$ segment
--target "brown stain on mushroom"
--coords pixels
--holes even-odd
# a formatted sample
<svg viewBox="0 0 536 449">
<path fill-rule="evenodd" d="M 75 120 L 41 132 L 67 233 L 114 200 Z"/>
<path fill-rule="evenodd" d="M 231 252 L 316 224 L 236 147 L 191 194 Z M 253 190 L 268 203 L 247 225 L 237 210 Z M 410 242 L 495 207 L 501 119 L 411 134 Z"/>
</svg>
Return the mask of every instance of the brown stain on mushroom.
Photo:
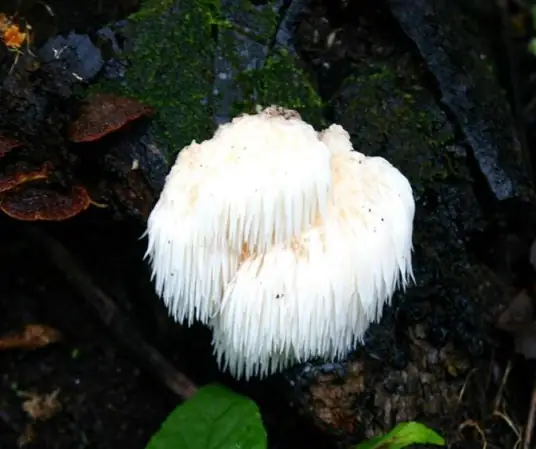
<svg viewBox="0 0 536 449">
<path fill-rule="evenodd" d="M 296 237 L 290 240 L 289 247 L 293 254 L 299 259 L 308 259 L 309 257 L 309 251 L 303 240 L 304 239 L 298 238 L 300 237 Z"/>
<path fill-rule="evenodd" d="M 255 251 L 250 248 L 247 243 L 243 242 L 239 258 L 239 263 L 241 264 L 248 259 L 257 255 Z"/>
<path fill-rule="evenodd" d="M 301 120 L 301 115 L 295 110 L 289 109 L 279 106 L 272 105 L 268 107 L 262 111 L 262 115 L 269 117 L 282 117 L 287 120 L 292 119 L 297 119 Z"/>
<path fill-rule="evenodd" d="M 197 185 L 188 190 L 188 206 L 191 211 L 195 206 L 198 200 L 199 194 L 199 188 Z"/>
</svg>

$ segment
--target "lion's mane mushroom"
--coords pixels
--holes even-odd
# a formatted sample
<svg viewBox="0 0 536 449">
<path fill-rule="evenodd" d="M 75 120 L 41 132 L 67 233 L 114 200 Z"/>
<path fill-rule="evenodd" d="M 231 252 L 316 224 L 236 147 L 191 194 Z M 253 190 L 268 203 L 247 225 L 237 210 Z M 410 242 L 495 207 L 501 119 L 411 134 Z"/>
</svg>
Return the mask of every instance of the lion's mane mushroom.
<svg viewBox="0 0 536 449">
<path fill-rule="evenodd" d="M 244 115 L 219 128 L 212 139 L 199 144 L 194 142 L 180 153 L 148 222 L 148 251 L 157 290 L 177 322 L 200 320 L 214 328 L 213 345 L 220 365 L 236 377 L 266 376 L 295 363 L 316 357 L 335 359 L 345 356 L 363 336 L 370 323 L 377 320 L 399 285 L 405 287 L 412 276 L 411 253 L 415 205 L 410 184 L 400 172 L 383 158 L 366 156 L 353 150 L 348 133 L 340 125 L 333 125 L 319 134 L 293 111 L 270 107 L 255 115 Z"/>
<path fill-rule="evenodd" d="M 298 236 L 273 246 L 265 252 L 252 255 L 242 262 L 235 276 L 225 290 L 221 308 L 214 319 L 214 346 L 220 366 L 225 367 L 236 377 L 264 376 L 280 370 L 295 362 L 302 362 L 315 357 L 332 360 L 344 357 L 362 338 L 370 323 L 380 318 L 384 304 L 389 302 L 400 282 L 404 288 L 412 277 L 411 259 L 413 222 L 415 207 L 411 186 L 405 177 L 382 157 L 366 157 L 352 149 L 348 134 L 337 124 L 319 135 L 332 151 L 331 169 L 333 184 L 328 201 L 327 214 Z"/>
<path fill-rule="evenodd" d="M 194 141 L 180 152 L 167 178 L 163 191 L 148 220 L 148 256 L 151 264 L 157 292 L 176 321 L 192 323 L 194 319 L 207 323 L 218 310 L 226 287 L 233 279 L 242 261 L 254 256 L 260 256 L 274 245 L 283 244 L 304 231 L 313 221 L 324 218 L 331 185 L 331 153 L 326 144 L 322 142 L 313 127 L 302 121 L 298 113 L 277 107 L 270 107 L 257 114 L 240 116 L 219 127 L 212 139 L 198 143 Z"/>
</svg>

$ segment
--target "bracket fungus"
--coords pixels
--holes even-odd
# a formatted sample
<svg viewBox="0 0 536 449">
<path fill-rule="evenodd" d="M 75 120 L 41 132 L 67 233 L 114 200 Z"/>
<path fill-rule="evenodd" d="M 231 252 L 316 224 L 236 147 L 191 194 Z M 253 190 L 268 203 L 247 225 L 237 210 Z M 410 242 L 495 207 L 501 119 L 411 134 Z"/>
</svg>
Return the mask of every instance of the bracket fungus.
<svg viewBox="0 0 536 449">
<path fill-rule="evenodd" d="M 63 192 L 57 189 L 46 186 L 29 185 L 23 185 L 15 189 L 9 191 L 0 197 L 0 210 L 12 218 L 23 221 L 62 221 L 74 217 L 89 207 L 92 202 L 85 188 L 81 186 L 73 186 L 70 190 Z"/>
<path fill-rule="evenodd" d="M 46 162 L 37 167 L 32 167 L 22 161 L 17 162 L 9 165 L 0 174 L 0 193 L 10 191 L 23 184 L 31 181 L 46 180 L 49 176 L 53 168 L 50 162 Z"/>
<path fill-rule="evenodd" d="M 411 260 L 413 224 L 415 205 L 411 186 L 406 178 L 382 157 L 368 157 L 354 150 L 347 132 L 338 124 L 318 133 L 294 112 L 271 106 L 258 114 L 242 116 L 219 128 L 212 139 L 198 144 L 194 142 L 180 153 L 166 180 L 166 185 L 148 221 L 148 255 L 156 283 L 156 289 L 177 321 L 190 323 L 196 318 L 212 327 L 214 350 L 220 365 L 236 377 L 264 376 L 316 357 L 333 360 L 345 357 L 362 338 L 370 323 L 379 319 L 383 309 L 399 286 L 405 288 L 413 276 Z"/>
<path fill-rule="evenodd" d="M 130 122 L 146 115 L 150 115 L 153 111 L 150 107 L 130 98 L 103 93 L 97 93 L 86 98 L 82 103 L 80 108 L 78 117 L 69 125 L 69 137 L 72 142 L 78 143 L 95 141 L 105 136 L 122 128 Z"/>
<path fill-rule="evenodd" d="M 32 152 L 32 139 L 23 144 L 0 129 L 0 211 L 15 219 L 29 221 L 41 220 L 52 221 L 59 221 L 71 218 L 86 210 L 90 206 L 107 207 L 92 200 L 89 192 L 108 199 L 113 196 L 121 206 L 145 213 L 148 208 L 148 188 L 144 188 L 143 174 L 135 173 L 132 161 L 126 151 L 117 158 L 109 157 L 110 145 L 104 145 L 99 157 L 91 159 L 97 175 L 93 177 L 87 167 L 81 168 L 85 161 L 83 153 L 74 151 L 80 143 L 96 141 L 125 127 L 129 123 L 152 113 L 152 108 L 133 99 L 109 94 L 98 93 L 85 98 L 80 105 L 76 119 L 68 124 L 68 142 L 59 141 L 53 146 L 45 146 L 46 152 Z M 122 163 L 123 168 L 128 161 L 128 168 L 122 170 L 125 179 L 117 179 L 117 167 L 111 167 L 110 158 Z M 39 166 L 35 167 L 27 162 L 43 161 Z M 113 173 L 108 180 L 103 176 Z M 135 184 L 131 178 L 139 181 Z M 104 169 L 103 173 L 97 170 Z M 54 160 L 54 165 L 49 160 Z"/>
<path fill-rule="evenodd" d="M 31 164 L 22 159 L 4 165 L 0 171 L 0 211 L 17 220 L 30 221 L 44 220 L 49 221 L 58 221 L 70 218 L 85 210 L 92 202 L 85 188 L 76 185 L 64 192 L 59 187 L 49 182 L 55 168 L 49 160 L 37 165 Z M 4 158 L 11 150 L 23 146 L 14 140 L 3 137 L 0 141 L 0 159 Z M 6 150 L 2 152 L 2 148 Z"/>
</svg>

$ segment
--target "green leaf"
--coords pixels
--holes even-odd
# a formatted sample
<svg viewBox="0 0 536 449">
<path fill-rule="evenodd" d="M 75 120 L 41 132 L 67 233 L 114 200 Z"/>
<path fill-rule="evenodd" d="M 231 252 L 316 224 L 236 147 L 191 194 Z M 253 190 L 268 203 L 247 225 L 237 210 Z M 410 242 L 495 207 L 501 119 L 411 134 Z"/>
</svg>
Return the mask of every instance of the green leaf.
<svg viewBox="0 0 536 449">
<path fill-rule="evenodd" d="M 536 55 L 536 39 L 534 38 L 532 38 L 529 42 L 528 48 L 529 46 L 529 52 L 534 55 Z"/>
<path fill-rule="evenodd" d="M 212 384 L 199 389 L 197 393 L 190 399 L 177 407 L 167 418 L 162 425 L 160 430 L 154 435 L 145 449 L 267 449 L 267 438 L 258 407 L 253 401 L 230 390 L 220 385 Z"/>
<path fill-rule="evenodd" d="M 401 449 L 408 446 L 416 444 L 430 444 L 442 446 L 446 443 L 441 436 L 421 423 L 415 422 L 406 422 L 398 425 L 388 433 L 384 435 L 378 436 L 358 444 L 354 449 Z"/>
</svg>

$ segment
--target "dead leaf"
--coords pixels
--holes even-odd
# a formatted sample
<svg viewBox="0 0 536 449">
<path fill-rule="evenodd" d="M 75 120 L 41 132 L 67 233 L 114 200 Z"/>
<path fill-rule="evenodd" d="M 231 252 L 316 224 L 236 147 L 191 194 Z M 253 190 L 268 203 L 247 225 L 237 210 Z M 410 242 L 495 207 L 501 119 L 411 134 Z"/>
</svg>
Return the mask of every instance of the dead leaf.
<svg viewBox="0 0 536 449">
<path fill-rule="evenodd" d="M 46 421 L 52 417 L 61 410 L 61 404 L 57 398 L 60 391 L 61 390 L 57 389 L 52 392 L 44 395 L 40 395 L 36 393 L 22 392 L 20 394 L 28 398 L 22 403 L 22 407 L 29 417 L 30 417 L 34 420 Z"/>
<path fill-rule="evenodd" d="M 22 332 L 12 333 L 0 338 L 0 350 L 18 349 L 33 350 L 43 347 L 61 340 L 61 333 L 57 330 L 49 326 L 40 324 L 30 324 L 25 326 Z"/>
</svg>

